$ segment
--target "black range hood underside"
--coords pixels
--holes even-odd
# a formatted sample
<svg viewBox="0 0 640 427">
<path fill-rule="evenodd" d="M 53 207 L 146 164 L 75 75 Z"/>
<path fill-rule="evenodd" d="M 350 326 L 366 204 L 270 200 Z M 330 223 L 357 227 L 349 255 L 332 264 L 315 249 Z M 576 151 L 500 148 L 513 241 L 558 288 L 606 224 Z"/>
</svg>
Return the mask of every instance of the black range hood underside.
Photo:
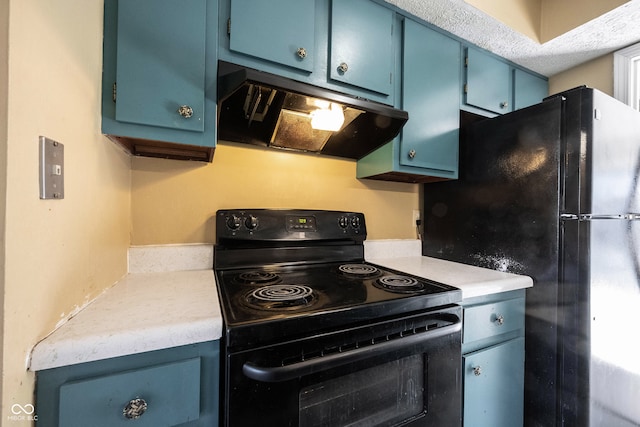
<svg viewBox="0 0 640 427">
<path fill-rule="evenodd" d="M 218 140 L 245 143 L 259 146 L 320 153 L 324 155 L 354 159 L 359 159 L 393 139 L 399 132 L 408 119 L 408 112 L 375 102 L 354 97 L 267 73 L 225 62 L 219 60 L 218 79 Z M 309 97 L 340 104 L 345 112 L 345 123 L 340 131 L 335 132 L 311 130 L 308 125 L 306 129 L 283 125 L 285 117 L 296 117 L 301 122 L 307 120 L 308 113 L 302 105 L 302 100 Z M 268 105 L 263 117 L 260 112 Z M 318 144 L 310 139 L 323 140 Z"/>
</svg>

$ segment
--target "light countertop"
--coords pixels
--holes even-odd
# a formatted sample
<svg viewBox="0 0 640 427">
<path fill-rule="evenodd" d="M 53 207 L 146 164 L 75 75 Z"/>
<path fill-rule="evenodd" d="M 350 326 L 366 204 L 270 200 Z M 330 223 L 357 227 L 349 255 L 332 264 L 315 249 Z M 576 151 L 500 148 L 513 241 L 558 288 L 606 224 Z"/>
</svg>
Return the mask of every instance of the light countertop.
<svg viewBox="0 0 640 427">
<path fill-rule="evenodd" d="M 29 370 L 35 371 L 156 350 L 219 339 L 222 332 L 222 321 L 213 271 L 209 270 L 177 271 L 157 273 L 131 273 L 97 298 L 90 304 L 34 347 L 31 357 Z"/>
<path fill-rule="evenodd" d="M 222 334 L 222 320 L 213 270 L 212 245 L 166 245 L 131 248 L 129 252 L 129 274 L 98 297 L 34 347 L 31 356 L 29 369 L 35 371 L 174 347 L 219 339 Z M 531 287 L 532 278 L 426 257 L 420 256 L 421 246 L 418 240 L 386 240 L 382 241 L 365 241 L 365 258 L 369 262 L 457 287 L 462 290 L 463 298 L 467 298 Z"/>
<path fill-rule="evenodd" d="M 534 283 L 530 277 L 492 270 L 459 263 L 421 256 L 411 256 L 409 257 L 381 258 L 367 259 L 372 263 L 453 286 L 462 290 L 462 297 L 465 299 L 497 293 L 532 287 Z"/>
</svg>

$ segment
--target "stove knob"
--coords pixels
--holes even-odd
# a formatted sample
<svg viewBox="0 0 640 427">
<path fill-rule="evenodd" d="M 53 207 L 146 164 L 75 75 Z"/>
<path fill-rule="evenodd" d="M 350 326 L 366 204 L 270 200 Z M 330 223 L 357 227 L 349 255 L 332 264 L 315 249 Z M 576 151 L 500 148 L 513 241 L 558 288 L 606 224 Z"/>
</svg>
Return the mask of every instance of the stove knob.
<svg viewBox="0 0 640 427">
<path fill-rule="evenodd" d="M 345 216 L 343 216 L 338 219 L 338 223 L 341 228 L 345 228 L 347 227 L 349 222 L 347 217 Z"/>
<path fill-rule="evenodd" d="M 227 227 L 232 230 L 236 230 L 240 227 L 241 223 L 241 218 L 236 215 L 231 215 L 231 216 L 227 218 L 226 223 Z"/>
<path fill-rule="evenodd" d="M 357 216 L 355 216 L 351 218 L 351 223 L 352 227 L 357 229 L 358 228 L 360 227 L 360 218 Z"/>
<path fill-rule="evenodd" d="M 245 220 L 245 225 L 247 229 L 252 230 L 256 229 L 258 225 L 258 218 L 253 215 L 249 215 Z"/>
</svg>

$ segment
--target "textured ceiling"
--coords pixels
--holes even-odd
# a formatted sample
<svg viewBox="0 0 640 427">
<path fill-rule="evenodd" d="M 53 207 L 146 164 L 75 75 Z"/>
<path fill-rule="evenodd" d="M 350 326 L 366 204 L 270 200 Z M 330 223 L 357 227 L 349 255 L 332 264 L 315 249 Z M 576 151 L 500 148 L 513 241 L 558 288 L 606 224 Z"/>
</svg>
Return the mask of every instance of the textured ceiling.
<svg viewBox="0 0 640 427">
<path fill-rule="evenodd" d="M 632 0 L 617 8 L 548 42 L 541 44 L 514 30 L 501 22 L 460 0 L 384 0 L 389 3 L 472 43 L 534 71 L 546 76 L 550 76 L 590 60 L 640 41 L 640 0 Z"/>
</svg>

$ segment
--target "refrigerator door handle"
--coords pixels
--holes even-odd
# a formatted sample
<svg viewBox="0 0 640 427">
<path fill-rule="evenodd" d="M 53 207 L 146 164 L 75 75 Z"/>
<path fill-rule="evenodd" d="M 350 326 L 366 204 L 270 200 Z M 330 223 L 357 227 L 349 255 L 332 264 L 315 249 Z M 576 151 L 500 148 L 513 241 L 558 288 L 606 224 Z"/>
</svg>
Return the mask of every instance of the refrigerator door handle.
<svg viewBox="0 0 640 427">
<path fill-rule="evenodd" d="M 560 217 L 561 220 L 577 220 L 579 219 L 578 215 L 572 214 L 568 214 L 564 213 L 566 214 L 561 214 Z"/>
<path fill-rule="evenodd" d="M 560 215 L 560 220 L 577 220 L 581 221 L 600 220 L 605 220 L 609 219 L 618 220 L 636 220 L 640 219 L 640 214 L 636 213 L 615 214 L 611 215 L 597 214 L 582 214 L 578 215 L 574 214 L 569 214 L 565 213 Z"/>
</svg>

